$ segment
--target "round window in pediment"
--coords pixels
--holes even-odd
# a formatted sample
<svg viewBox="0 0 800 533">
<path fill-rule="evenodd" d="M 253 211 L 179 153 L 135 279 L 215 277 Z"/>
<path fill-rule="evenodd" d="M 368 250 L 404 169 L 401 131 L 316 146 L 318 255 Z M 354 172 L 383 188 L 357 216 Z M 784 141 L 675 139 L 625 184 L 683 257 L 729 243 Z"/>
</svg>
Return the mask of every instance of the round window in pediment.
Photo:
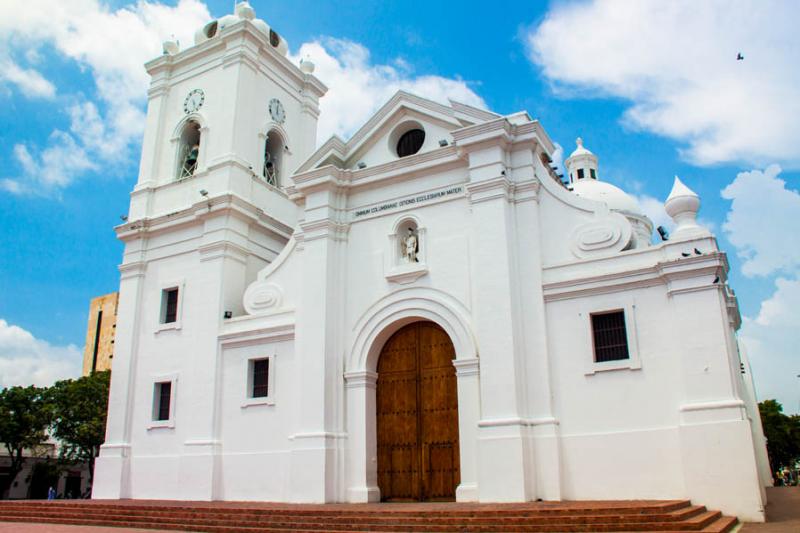
<svg viewBox="0 0 800 533">
<path fill-rule="evenodd" d="M 399 157 L 404 157 L 415 154 L 420 150 L 423 145 L 425 138 L 425 131 L 419 128 L 415 128 L 403 133 L 400 137 L 397 143 L 396 150 Z"/>
</svg>

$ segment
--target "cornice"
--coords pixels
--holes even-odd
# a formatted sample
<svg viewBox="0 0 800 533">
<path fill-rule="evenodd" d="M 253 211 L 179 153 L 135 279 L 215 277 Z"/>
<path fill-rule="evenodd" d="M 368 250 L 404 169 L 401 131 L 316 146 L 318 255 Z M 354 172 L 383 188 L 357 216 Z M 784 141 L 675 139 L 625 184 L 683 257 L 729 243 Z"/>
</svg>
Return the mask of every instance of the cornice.
<svg viewBox="0 0 800 533">
<path fill-rule="evenodd" d="M 227 193 L 199 201 L 181 210 L 151 218 L 145 218 L 127 222 L 114 228 L 118 238 L 124 242 L 160 233 L 184 225 L 188 225 L 201 222 L 210 217 L 229 215 L 237 216 L 249 222 L 258 222 L 261 226 L 282 238 L 288 239 L 291 235 L 293 228 L 279 221 L 251 203 L 232 193 Z"/>
<path fill-rule="evenodd" d="M 490 121 L 461 128 L 452 132 L 451 133 L 456 143 L 463 147 L 477 141 L 471 139 L 484 140 L 488 136 L 494 137 L 501 136 L 506 137 L 510 142 L 512 131 L 512 126 L 505 117 L 499 117 Z"/>
<path fill-rule="evenodd" d="M 345 386 L 347 388 L 368 388 L 372 389 L 376 388 L 376 385 L 378 377 L 378 373 L 365 370 L 358 371 L 344 372 Z"/>
<path fill-rule="evenodd" d="M 510 200 L 513 194 L 514 184 L 505 176 L 497 176 L 497 177 L 475 182 L 471 182 L 466 185 L 467 197 L 470 204 L 475 204 L 498 199 Z"/>
<path fill-rule="evenodd" d="M 223 57 L 208 58 L 214 61 L 230 62 L 231 58 L 227 56 L 231 42 L 237 39 L 248 40 L 258 45 L 258 58 L 269 59 L 272 64 L 277 67 L 292 80 L 298 90 L 309 90 L 319 98 L 327 92 L 327 87 L 315 76 L 303 73 L 300 69 L 285 57 L 273 49 L 264 35 L 248 20 L 241 20 L 224 29 L 216 36 L 197 45 L 193 45 L 173 55 L 165 54 L 146 63 L 145 67 L 148 73 L 152 76 L 164 70 L 175 71 L 183 68 L 192 67 L 192 62 L 205 56 L 210 56 L 218 52 L 222 53 Z M 237 57 L 242 57 L 247 54 L 243 51 L 236 51 Z M 258 68 L 258 62 L 253 63 L 250 57 L 250 62 Z"/>
<path fill-rule="evenodd" d="M 500 116 L 500 115 L 491 111 L 481 109 L 450 99 L 449 100 L 450 106 L 456 114 L 460 113 L 468 116 L 473 119 L 480 121 L 492 120 Z"/>
<path fill-rule="evenodd" d="M 348 223 L 329 219 L 323 219 L 319 220 L 306 222 L 301 222 L 299 226 L 302 233 L 302 240 L 306 243 L 316 240 L 327 238 L 338 241 L 346 241 L 350 226 Z"/>
<path fill-rule="evenodd" d="M 415 179 L 425 174 L 449 168 L 466 166 L 466 162 L 459 158 L 457 148 L 453 145 L 417 154 L 370 167 L 355 170 L 338 168 L 332 165 L 327 165 L 300 173 L 293 176 L 294 186 L 297 192 L 304 195 L 322 187 L 334 187 L 341 190 L 359 188 L 390 180 L 398 180 Z"/>
<path fill-rule="evenodd" d="M 249 315 L 225 321 L 222 328 L 223 333 L 218 336 L 218 343 L 225 348 L 232 348 L 249 345 L 265 341 L 276 342 L 295 339 L 295 331 L 294 314 L 291 310 L 275 315 L 266 316 L 262 315 Z M 283 321 L 254 328 L 252 322 L 267 322 L 276 318 L 283 318 Z"/>
<path fill-rule="evenodd" d="M 667 292 L 669 296 L 692 292 L 712 290 L 725 290 L 725 284 L 712 281 L 724 272 L 726 261 L 723 252 L 714 252 L 705 255 L 657 262 L 649 266 L 631 269 L 625 269 L 553 282 L 543 283 L 543 292 L 545 301 L 552 301 L 662 285 L 667 285 Z M 595 260 L 587 260 L 580 262 L 587 266 L 587 271 L 592 271 L 591 263 L 605 261 L 610 258 L 606 257 Z M 620 266 L 624 268 L 625 262 L 622 257 L 618 257 Z"/>
<path fill-rule="evenodd" d="M 202 244 L 197 250 L 200 255 L 200 262 L 212 261 L 218 259 L 230 259 L 246 265 L 248 256 L 250 255 L 250 251 L 243 247 L 232 242 L 224 241 L 216 241 L 214 242 Z"/>
<path fill-rule="evenodd" d="M 121 264 L 117 267 L 121 275 L 121 280 L 130 279 L 140 277 L 144 277 L 147 266 L 147 262 L 142 260 L 137 260 Z"/>
</svg>

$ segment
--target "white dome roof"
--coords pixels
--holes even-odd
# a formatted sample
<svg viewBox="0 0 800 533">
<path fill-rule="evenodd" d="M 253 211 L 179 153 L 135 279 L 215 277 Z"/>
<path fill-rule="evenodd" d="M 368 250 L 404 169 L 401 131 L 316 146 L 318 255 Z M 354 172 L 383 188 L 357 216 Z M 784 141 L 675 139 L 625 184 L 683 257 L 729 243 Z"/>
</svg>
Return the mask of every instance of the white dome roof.
<svg viewBox="0 0 800 533">
<path fill-rule="evenodd" d="M 610 210 L 623 211 L 638 215 L 643 215 L 641 207 L 636 199 L 626 193 L 621 189 L 609 183 L 598 181 L 594 179 L 583 179 L 575 181 L 572 185 L 572 189 L 575 194 L 584 198 L 605 203 Z"/>
<path fill-rule="evenodd" d="M 286 56 L 288 52 L 288 44 L 284 38 L 271 30 L 268 24 L 261 19 L 255 18 L 255 11 L 246 0 L 236 4 L 233 14 L 226 15 L 218 19 L 213 20 L 206 24 L 195 32 L 195 46 L 215 37 L 227 27 L 231 26 L 237 23 L 241 20 L 250 20 L 258 30 L 263 33 L 276 50 L 281 55 Z"/>
</svg>

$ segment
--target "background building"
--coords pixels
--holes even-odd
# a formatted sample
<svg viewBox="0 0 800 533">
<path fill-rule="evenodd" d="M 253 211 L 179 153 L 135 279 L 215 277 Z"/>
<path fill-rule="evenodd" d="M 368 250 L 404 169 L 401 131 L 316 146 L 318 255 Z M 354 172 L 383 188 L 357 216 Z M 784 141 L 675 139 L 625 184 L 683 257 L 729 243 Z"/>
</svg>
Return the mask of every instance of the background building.
<svg viewBox="0 0 800 533">
<path fill-rule="evenodd" d="M 119 293 L 116 292 L 93 298 L 90 303 L 86 340 L 84 352 L 82 376 L 86 376 L 95 371 L 110 370 L 113 356 L 115 337 L 118 301 Z"/>
<path fill-rule="evenodd" d="M 23 450 L 24 462 L 21 470 L 16 476 L 14 481 L 6 493 L 0 494 L 0 499 L 46 499 L 49 487 L 55 488 L 58 498 L 78 499 L 88 490 L 88 466 L 84 464 L 70 465 L 66 467 L 58 464 L 58 443 L 51 439 L 32 449 Z M 0 479 L 9 476 L 11 460 L 4 446 L 0 442 Z"/>
</svg>

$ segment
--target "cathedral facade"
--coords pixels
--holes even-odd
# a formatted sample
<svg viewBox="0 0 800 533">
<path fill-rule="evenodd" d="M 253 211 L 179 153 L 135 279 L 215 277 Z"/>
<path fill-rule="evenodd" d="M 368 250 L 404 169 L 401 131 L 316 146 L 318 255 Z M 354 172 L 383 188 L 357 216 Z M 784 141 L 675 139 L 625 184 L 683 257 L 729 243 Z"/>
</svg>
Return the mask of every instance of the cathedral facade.
<svg viewBox="0 0 800 533">
<path fill-rule="evenodd" d="M 146 65 L 152 78 L 139 177 L 132 194 L 128 221 L 115 229 L 124 244 L 107 435 L 97 463 L 92 497 L 305 502 L 367 502 L 409 500 L 501 501 L 688 498 L 747 520 L 764 520 L 765 487 L 771 479 L 748 363 L 735 335 L 741 321 L 736 299 L 727 282 L 728 263 L 714 236 L 695 222 L 700 198 L 678 180 L 664 206 L 677 225 L 668 239 L 654 239 L 654 227 L 633 197 L 602 180 L 598 158 L 580 142 L 565 163 L 569 176 L 560 177 L 552 165 L 554 145 L 541 124 L 525 112 L 502 115 L 455 102 L 442 104 L 399 91 L 347 141 L 336 136 L 316 147 L 319 101 L 327 90 L 308 59 L 297 65 L 286 58 L 287 43 L 243 2 L 229 15 L 198 29 L 194 46 L 184 49 L 166 41 L 163 55 Z"/>
</svg>

